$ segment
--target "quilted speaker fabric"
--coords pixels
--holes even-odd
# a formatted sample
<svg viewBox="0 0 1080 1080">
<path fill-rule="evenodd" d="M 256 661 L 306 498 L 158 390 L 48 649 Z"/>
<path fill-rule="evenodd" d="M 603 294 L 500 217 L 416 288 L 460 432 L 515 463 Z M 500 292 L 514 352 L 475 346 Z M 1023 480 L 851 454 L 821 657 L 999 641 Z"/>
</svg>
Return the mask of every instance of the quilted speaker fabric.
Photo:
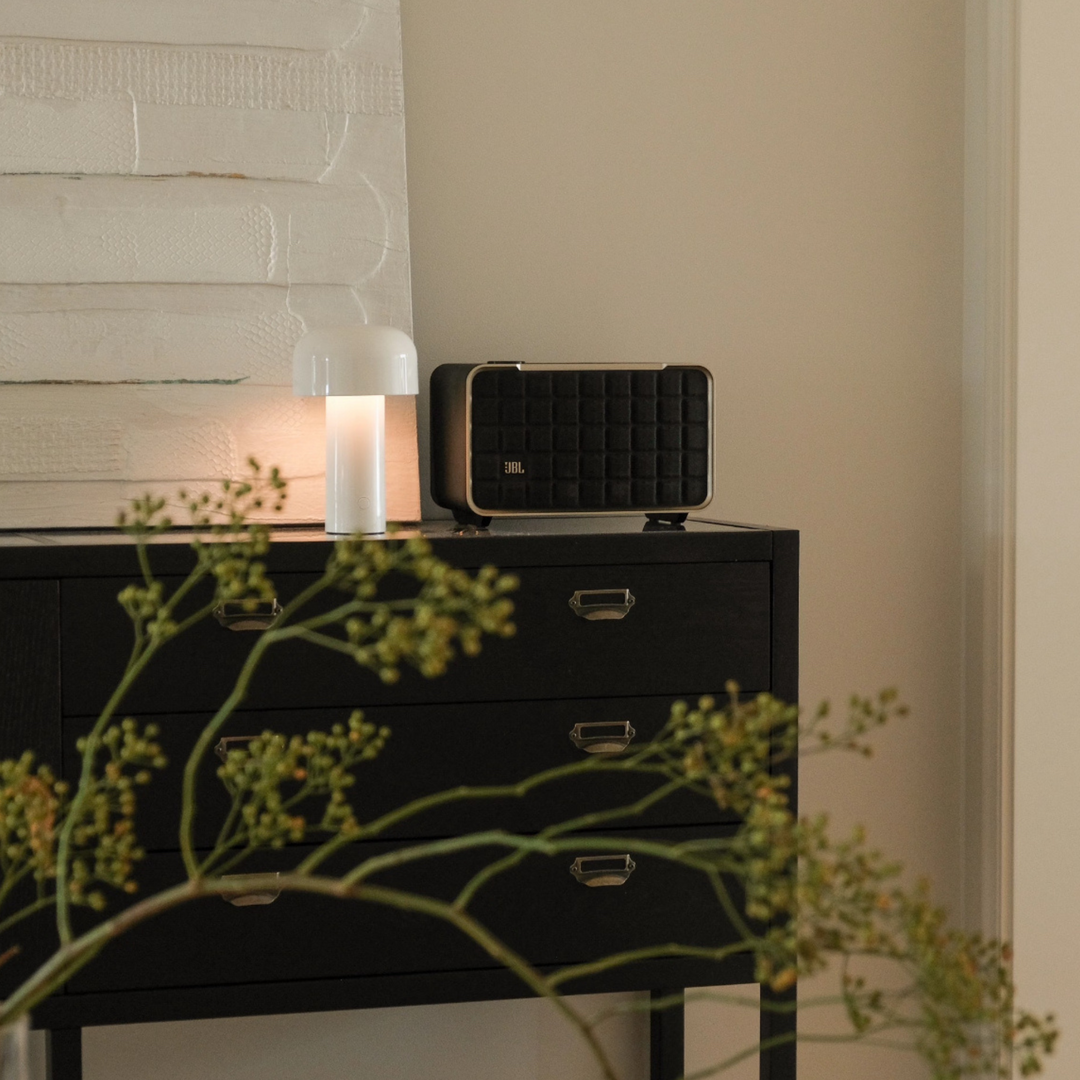
<svg viewBox="0 0 1080 1080">
<path fill-rule="evenodd" d="M 473 376 L 471 406 L 472 503 L 489 511 L 613 511 L 696 508 L 709 498 L 709 458 L 711 450 L 710 383 L 702 368 L 670 366 L 659 371 L 615 370 L 522 371 L 516 368 L 478 370 Z"/>
</svg>

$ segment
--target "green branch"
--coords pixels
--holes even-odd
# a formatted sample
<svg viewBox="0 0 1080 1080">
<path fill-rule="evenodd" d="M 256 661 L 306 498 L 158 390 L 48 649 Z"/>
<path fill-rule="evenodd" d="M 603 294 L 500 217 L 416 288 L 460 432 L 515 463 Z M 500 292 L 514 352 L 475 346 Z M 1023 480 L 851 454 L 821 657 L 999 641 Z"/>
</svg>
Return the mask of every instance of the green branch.
<svg viewBox="0 0 1080 1080">
<path fill-rule="evenodd" d="M 199 864 L 195 854 L 194 837 L 194 823 L 196 815 L 196 803 L 195 792 L 199 767 L 217 737 L 220 730 L 246 696 L 250 682 L 264 654 L 276 638 L 273 631 L 266 631 L 259 636 L 247 658 L 230 693 L 200 734 L 185 764 L 183 779 L 180 829 L 179 836 L 181 852 L 186 871 L 191 878 L 199 877 Z"/>
<path fill-rule="evenodd" d="M 750 1005 L 779 1014 L 821 1005 L 843 1006 L 852 1031 L 837 1035 L 801 1035 L 807 1041 L 915 1048 L 940 1080 L 1001 1070 L 999 1048 L 1015 1048 L 1021 1074 L 1037 1072 L 1057 1037 L 1053 1021 L 1015 1010 L 1007 948 L 950 929 L 922 887 L 903 888 L 897 867 L 866 846 L 861 835 L 833 841 L 823 819 L 799 820 L 790 808 L 784 762 L 833 749 L 869 753 L 865 734 L 904 711 L 890 690 L 873 699 L 851 698 L 846 723 L 833 733 L 821 708 L 801 728 L 797 709 L 766 694 L 745 697 L 729 684 L 727 704 L 676 702 L 656 738 L 615 758 L 588 758 L 556 766 L 510 784 L 458 787 L 418 797 L 363 824 L 357 820 L 349 792 L 390 734 L 353 713 L 348 725 L 289 738 L 265 732 L 244 749 L 230 751 L 219 774 L 232 798 L 210 852 L 195 852 L 196 785 L 213 743 L 248 693 L 269 648 L 292 639 L 348 656 L 390 684 L 408 664 L 427 676 L 440 675 L 457 651 L 474 656 L 484 634 L 509 635 L 512 580 L 487 567 L 472 576 L 438 561 L 423 542 L 338 541 L 322 575 L 285 604 L 276 624 L 257 636 L 228 695 L 195 740 L 183 766 L 179 835 L 187 880 L 131 905 L 75 936 L 69 908 L 76 903 L 104 904 L 104 896 L 85 893 L 89 879 L 131 890 L 130 867 L 143 854 L 134 841 L 134 763 L 160 757 L 149 724 L 141 736 L 132 718 L 110 727 L 128 692 L 166 643 L 203 620 L 221 600 L 256 605 L 275 596 L 263 564 L 269 531 L 245 522 L 251 511 L 280 502 L 283 486 L 275 471 L 265 480 L 223 484 L 221 496 L 182 497 L 193 519 L 195 567 L 169 596 L 154 576 L 147 542 L 170 525 L 159 498 L 136 500 L 126 529 L 135 539 L 141 582 L 120 594 L 134 631 L 131 655 L 117 687 L 86 737 L 74 796 L 43 765 L 33 774 L 32 755 L 3 764 L 5 782 L 0 809 L 0 904 L 33 872 L 39 897 L 0 923 L 0 934 L 54 904 L 60 945 L 0 1006 L 0 1023 L 36 1006 L 129 928 L 194 898 L 272 889 L 382 905 L 442 920 L 558 1009 L 584 1039 L 607 1080 L 617 1080 L 594 1029 L 617 1012 L 667 1008 L 698 999 Z M 591 958 L 544 975 L 476 919 L 469 909 L 482 889 L 532 856 L 552 858 L 584 851 L 635 855 L 681 866 L 699 876 L 726 944 L 707 947 L 676 939 Z M 722 962 L 742 953 L 753 958 L 756 982 L 777 992 L 839 960 L 843 992 L 803 1001 L 702 992 L 606 1009 L 585 1019 L 560 991 L 576 980 L 673 956 Z M 497 828 L 404 843 L 370 857 L 356 844 L 453 805 L 523 798 L 547 785 L 593 774 L 637 775 L 650 781 L 646 793 L 626 805 L 608 806 L 600 789 L 587 811 L 526 836 Z M 674 842 L 635 834 L 628 824 L 683 789 L 733 820 L 718 837 Z M 492 852 L 449 901 L 376 884 L 372 879 L 393 869 L 471 852 Z M 295 854 L 296 866 L 279 874 L 247 874 L 240 883 L 222 875 L 268 847 Z M 893 961 L 908 981 L 888 991 L 867 984 L 852 962 L 863 957 Z M 685 1079 L 702 1080 L 751 1056 L 792 1042 L 796 1033 L 787 1030 Z M 390 573 L 415 582 L 414 596 L 379 601 L 376 590 Z M 179 617 L 197 585 L 212 578 L 214 599 Z M 348 870 L 337 876 L 322 875 L 330 858 L 355 851 Z M 326 611 L 310 610 L 329 588 L 345 594 Z M 330 837 L 309 852 L 284 847 L 320 835 Z M 309 821 L 305 809 L 318 803 L 323 817 Z M 888 1038 L 902 1032 L 912 1037 L 911 1046 Z M 620 824 L 615 836 L 597 832 Z"/>
<path fill-rule="evenodd" d="M 6 933 L 11 928 L 32 915 L 53 905 L 55 901 L 55 896 L 44 896 L 29 904 L 0 922 L 0 934 Z"/>
</svg>

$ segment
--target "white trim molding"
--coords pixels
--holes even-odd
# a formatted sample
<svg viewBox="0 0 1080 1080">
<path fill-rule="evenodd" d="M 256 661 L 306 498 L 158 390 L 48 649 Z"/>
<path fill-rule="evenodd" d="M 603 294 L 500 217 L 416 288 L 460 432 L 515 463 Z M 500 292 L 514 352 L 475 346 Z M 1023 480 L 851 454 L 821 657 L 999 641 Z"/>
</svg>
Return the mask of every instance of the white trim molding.
<svg viewBox="0 0 1080 1080">
<path fill-rule="evenodd" d="M 962 506 L 964 664 L 962 705 L 965 740 L 965 820 L 964 917 L 968 926 L 996 939 L 1012 938 L 1013 729 L 1015 558 L 1017 227 L 1017 117 L 1019 0 L 966 0 L 965 205 Z"/>
</svg>

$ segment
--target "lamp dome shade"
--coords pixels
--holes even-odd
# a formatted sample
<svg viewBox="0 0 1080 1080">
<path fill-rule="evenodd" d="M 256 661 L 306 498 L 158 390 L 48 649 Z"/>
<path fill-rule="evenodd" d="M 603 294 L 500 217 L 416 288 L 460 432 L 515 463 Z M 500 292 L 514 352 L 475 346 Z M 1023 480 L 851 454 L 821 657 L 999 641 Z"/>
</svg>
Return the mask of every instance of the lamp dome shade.
<svg viewBox="0 0 1080 1080">
<path fill-rule="evenodd" d="M 293 357 L 293 390 L 299 396 L 416 395 L 419 387 L 417 355 L 413 342 L 404 332 L 389 326 L 359 324 L 312 331 L 304 335 L 296 344 Z"/>
</svg>

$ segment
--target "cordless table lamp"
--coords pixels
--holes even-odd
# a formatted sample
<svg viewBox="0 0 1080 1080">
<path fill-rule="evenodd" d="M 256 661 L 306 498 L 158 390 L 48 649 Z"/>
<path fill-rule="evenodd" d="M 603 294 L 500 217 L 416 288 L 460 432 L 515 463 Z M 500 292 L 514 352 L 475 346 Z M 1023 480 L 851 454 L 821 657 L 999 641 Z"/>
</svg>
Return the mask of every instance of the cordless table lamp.
<svg viewBox="0 0 1080 1080">
<path fill-rule="evenodd" d="M 416 347 L 406 334 L 392 327 L 360 324 L 308 332 L 295 345 L 293 361 L 293 390 L 297 396 L 326 396 L 326 532 L 332 534 L 375 533 L 386 531 L 385 395 L 416 395 L 419 391 Z"/>
</svg>

